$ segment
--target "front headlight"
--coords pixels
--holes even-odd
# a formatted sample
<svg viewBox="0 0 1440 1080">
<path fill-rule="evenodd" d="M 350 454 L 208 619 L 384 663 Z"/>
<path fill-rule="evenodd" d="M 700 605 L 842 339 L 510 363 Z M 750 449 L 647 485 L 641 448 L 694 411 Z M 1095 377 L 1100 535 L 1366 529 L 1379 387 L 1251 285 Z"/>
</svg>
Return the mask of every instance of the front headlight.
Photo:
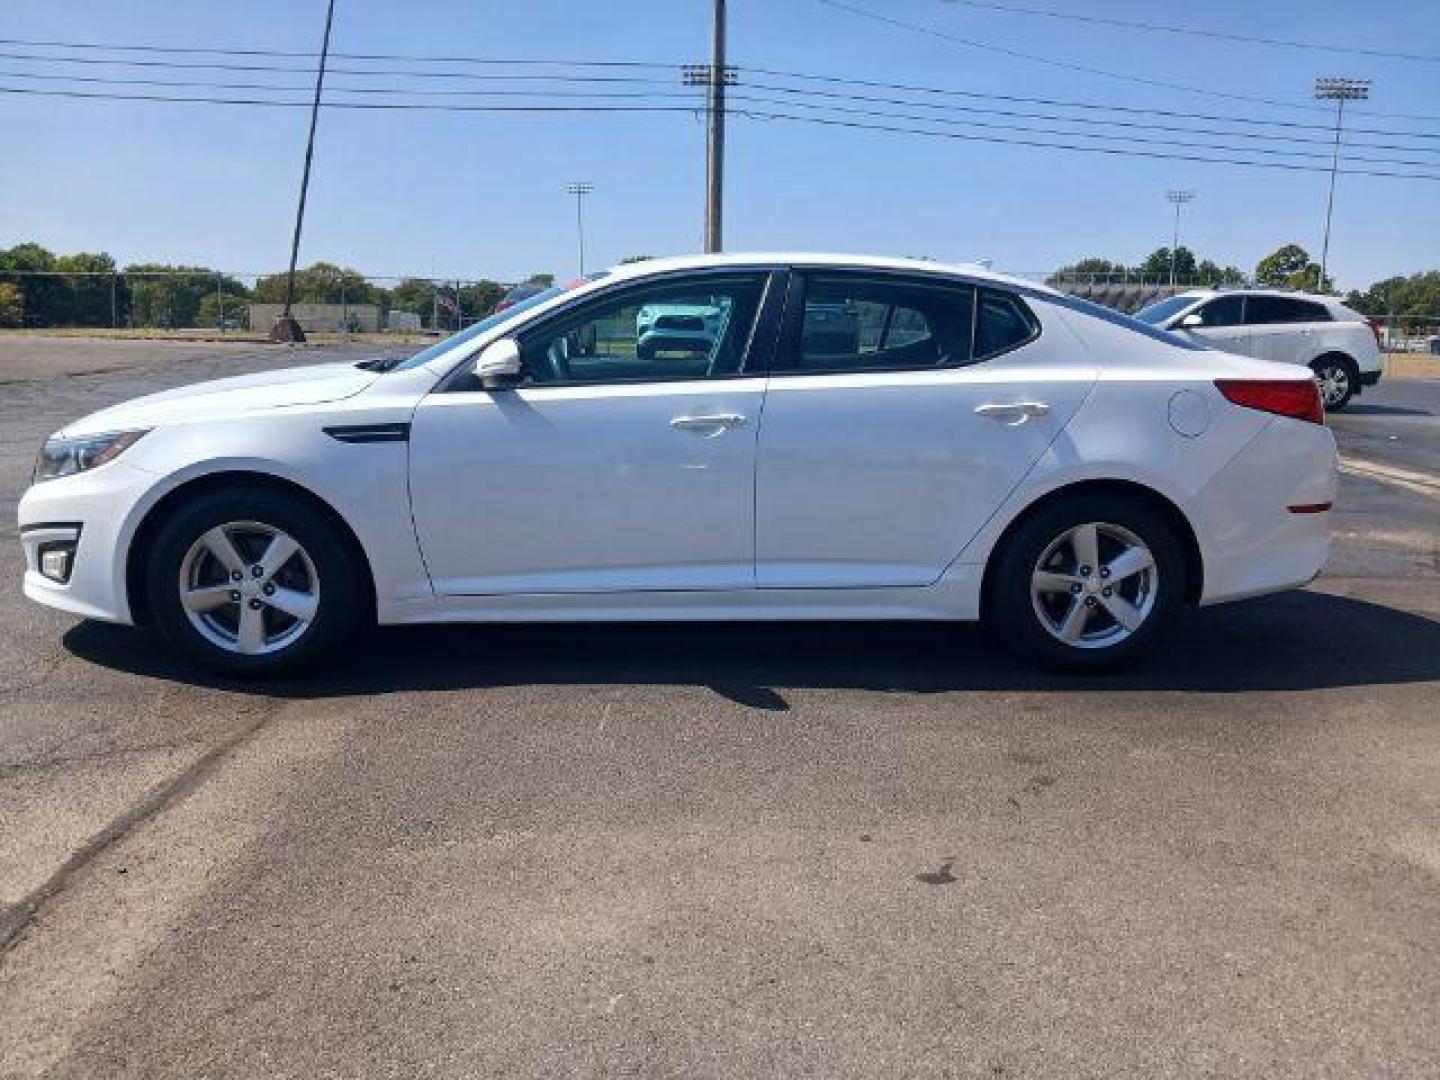
<svg viewBox="0 0 1440 1080">
<path fill-rule="evenodd" d="M 146 434 L 147 430 L 134 430 L 68 438 L 54 435 L 42 447 L 34 469 L 33 483 L 84 472 L 113 460 Z"/>
</svg>

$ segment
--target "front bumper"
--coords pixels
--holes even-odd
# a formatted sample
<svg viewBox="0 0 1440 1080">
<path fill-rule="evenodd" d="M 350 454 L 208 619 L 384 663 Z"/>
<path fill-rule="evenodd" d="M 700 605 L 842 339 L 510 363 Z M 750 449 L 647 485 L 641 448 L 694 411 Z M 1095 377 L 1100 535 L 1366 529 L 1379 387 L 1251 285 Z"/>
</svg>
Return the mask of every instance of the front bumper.
<svg viewBox="0 0 1440 1080">
<path fill-rule="evenodd" d="M 24 595 L 39 603 L 87 618 L 125 624 L 133 623 L 126 587 L 126 553 L 140 502 L 155 483 L 155 477 L 118 460 L 89 472 L 35 484 L 22 495 L 17 514 L 25 556 Z M 47 546 L 71 545 L 67 580 L 58 581 L 41 573 L 41 560 Z"/>
<path fill-rule="evenodd" d="M 1381 379 L 1382 372 L 1379 368 L 1373 371 L 1364 371 L 1360 372 L 1359 381 L 1363 387 L 1369 387 L 1377 385 Z"/>
</svg>

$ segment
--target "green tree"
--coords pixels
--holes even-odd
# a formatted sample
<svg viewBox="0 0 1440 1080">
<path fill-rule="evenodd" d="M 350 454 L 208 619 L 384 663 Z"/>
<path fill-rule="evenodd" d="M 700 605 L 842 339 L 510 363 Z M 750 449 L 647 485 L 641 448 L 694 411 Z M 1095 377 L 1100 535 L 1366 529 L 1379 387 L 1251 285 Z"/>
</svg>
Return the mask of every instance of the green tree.
<svg viewBox="0 0 1440 1080">
<path fill-rule="evenodd" d="M 1171 273 L 1171 250 L 1168 246 L 1157 249 L 1148 256 L 1136 270 L 1137 274 L 1146 279 L 1168 281 Z M 1182 245 L 1175 249 L 1175 268 L 1174 275 L 1177 282 L 1188 283 L 1194 281 L 1197 276 L 1197 264 L 1195 254 L 1189 249 Z"/>
<path fill-rule="evenodd" d="M 152 327 L 213 327 L 217 325 L 218 308 L 209 309 L 208 318 L 202 317 L 201 306 L 207 296 L 221 289 L 225 294 L 243 295 L 247 291 L 242 282 L 204 267 L 146 263 L 129 265 L 125 269 L 129 286 L 131 317 L 134 325 Z"/>
<path fill-rule="evenodd" d="M 429 280 L 413 278 L 405 278 L 389 291 L 389 305 L 390 309 L 415 313 L 420 316 L 423 326 L 430 327 L 432 323 L 434 304 L 435 284 Z"/>
<path fill-rule="evenodd" d="M 30 324 L 44 326 L 63 324 L 66 317 L 69 301 L 64 279 L 50 275 L 57 269 L 55 255 L 36 243 L 26 242 L 0 252 L 0 278 L 16 285 L 21 290 L 26 319 Z"/>
<path fill-rule="evenodd" d="M 1220 266 L 1210 259 L 1204 259 L 1199 264 L 1196 270 L 1194 279 L 1196 283 L 1208 286 L 1214 286 L 1224 284 L 1244 284 L 1244 275 L 1240 270 L 1232 265 Z"/>
<path fill-rule="evenodd" d="M 119 319 L 121 306 L 118 282 L 114 280 L 116 266 L 113 258 L 107 253 L 82 253 L 57 257 L 55 261 L 55 270 L 76 276 L 61 279 L 65 289 L 67 301 L 65 324 L 79 326 L 109 326 L 113 317 Z M 115 290 L 114 299 L 115 303 L 112 311 L 112 285 Z"/>
<path fill-rule="evenodd" d="M 1047 280 L 1051 283 L 1064 280 L 1080 278 L 1113 279 L 1118 281 L 1127 275 L 1129 271 L 1125 265 L 1119 262 L 1097 257 L 1084 258 L 1073 264 L 1061 267 Z"/>
<path fill-rule="evenodd" d="M 221 278 L 222 287 L 207 292 L 201 297 L 197 311 L 197 323 L 200 327 L 223 329 L 243 329 L 248 327 L 248 306 L 250 302 L 249 291 L 240 282 L 227 278 Z"/>
<path fill-rule="evenodd" d="M 1260 260 L 1255 270 L 1255 280 L 1259 284 L 1310 291 L 1330 291 L 1334 282 L 1327 276 L 1321 283 L 1319 265 L 1312 261 L 1307 251 L 1294 243 L 1283 246 Z"/>
<path fill-rule="evenodd" d="M 466 318 L 484 318 L 493 312 L 505 294 L 505 288 L 497 282 L 487 279 L 482 279 L 462 290 L 462 300 Z"/>
<path fill-rule="evenodd" d="M 360 272 L 328 262 L 320 261 L 302 269 L 297 269 L 294 299 L 296 303 L 363 304 L 380 304 L 383 299 L 382 291 L 368 283 Z M 286 273 L 262 276 L 256 283 L 253 295 L 257 302 L 284 303 L 286 288 Z"/>
<path fill-rule="evenodd" d="M 555 275 L 552 273 L 535 273 L 526 279 L 526 284 L 533 284 L 540 285 L 547 288 L 552 287 L 555 283 Z"/>
<path fill-rule="evenodd" d="M 1368 317 L 1379 319 L 1390 317 L 1440 319 L 1440 270 L 1392 277 L 1372 284 L 1364 292 L 1353 291 L 1347 295 L 1345 303 Z"/>
<path fill-rule="evenodd" d="M 18 285 L 10 281 L 0 281 L 0 326 L 7 327 L 17 327 L 22 325 L 24 320 L 24 293 Z"/>
</svg>

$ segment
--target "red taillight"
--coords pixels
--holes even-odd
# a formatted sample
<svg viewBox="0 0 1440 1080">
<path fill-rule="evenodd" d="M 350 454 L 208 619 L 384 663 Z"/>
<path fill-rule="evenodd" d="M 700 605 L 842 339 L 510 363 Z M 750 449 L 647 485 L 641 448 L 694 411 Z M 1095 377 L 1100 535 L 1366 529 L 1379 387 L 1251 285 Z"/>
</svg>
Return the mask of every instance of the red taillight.
<svg viewBox="0 0 1440 1080">
<path fill-rule="evenodd" d="M 1366 321 L 1374 336 L 1377 346 L 1383 350 L 1384 346 L 1382 327 L 1380 323 L 1373 319 L 1367 319 Z"/>
<path fill-rule="evenodd" d="M 1319 424 L 1324 422 L 1324 411 L 1318 387 L 1313 379 L 1277 380 L 1219 379 L 1214 382 L 1223 396 L 1233 404 Z"/>
</svg>

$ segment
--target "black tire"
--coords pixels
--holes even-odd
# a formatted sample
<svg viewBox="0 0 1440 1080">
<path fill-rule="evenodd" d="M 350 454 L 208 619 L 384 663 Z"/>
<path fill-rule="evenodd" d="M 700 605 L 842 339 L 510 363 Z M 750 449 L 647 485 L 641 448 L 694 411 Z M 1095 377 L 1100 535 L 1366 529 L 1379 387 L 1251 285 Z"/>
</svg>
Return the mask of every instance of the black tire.
<svg viewBox="0 0 1440 1080">
<path fill-rule="evenodd" d="M 1316 358 L 1310 365 L 1320 386 L 1322 399 L 1327 412 L 1339 412 L 1345 409 L 1359 390 L 1359 371 L 1349 358 L 1337 353 Z"/>
<path fill-rule="evenodd" d="M 333 650 L 364 621 L 361 567 L 355 566 L 350 544 L 328 516 L 301 498 L 265 488 L 239 487 L 199 495 L 173 512 L 158 529 L 146 562 L 145 585 L 149 609 L 160 632 L 173 647 L 194 663 L 229 676 L 260 677 L 298 670 Z M 284 583 L 279 575 L 299 575 L 303 587 L 314 584 L 314 614 L 306 626 L 282 612 L 260 611 L 272 626 L 279 623 L 274 650 L 249 655 L 220 645 L 195 625 L 181 598 L 182 573 L 193 573 L 186 556 L 212 528 L 250 522 L 286 534 L 300 544 L 301 554 L 290 559 L 273 580 Z M 264 534 L 242 528 L 226 532 L 236 550 L 252 563 L 263 549 Z M 212 557 L 202 567 L 212 575 L 207 588 L 229 588 L 219 560 Z M 232 605 L 224 604 L 210 616 L 213 623 L 227 619 Z M 234 605 L 237 647 L 239 604 Z M 211 635 L 223 638 L 226 629 L 223 625 Z M 294 640 L 284 641 L 287 626 Z"/>
<path fill-rule="evenodd" d="M 1168 519 L 1143 501 L 1114 494 L 1081 494 L 1056 500 L 1026 518 L 995 554 L 983 616 L 1013 651 L 1046 667 L 1079 672 L 1105 670 L 1131 661 L 1151 649 L 1182 604 L 1186 593 L 1186 565 L 1181 542 Z M 1057 591 L 1037 599 L 1032 593 L 1032 579 L 1047 551 L 1071 530 L 1090 524 L 1101 525 L 1101 568 L 1107 563 L 1106 553 L 1119 552 L 1119 541 L 1103 530 L 1137 537 L 1153 559 L 1154 572 L 1125 579 L 1131 583 L 1118 587 L 1135 592 L 1137 610 L 1149 601 L 1148 611 L 1136 629 L 1107 644 L 1105 635 L 1125 630 L 1104 605 L 1110 601 L 1084 590 L 1105 585 L 1099 575 L 1080 577 L 1081 566 L 1065 568 L 1082 590 L 1078 597 Z M 1088 601 L 1091 610 L 1083 615 L 1086 647 L 1064 642 L 1042 622 L 1042 607 L 1055 623 L 1074 605 Z M 1063 545 L 1051 558 L 1059 561 L 1067 551 Z"/>
</svg>

